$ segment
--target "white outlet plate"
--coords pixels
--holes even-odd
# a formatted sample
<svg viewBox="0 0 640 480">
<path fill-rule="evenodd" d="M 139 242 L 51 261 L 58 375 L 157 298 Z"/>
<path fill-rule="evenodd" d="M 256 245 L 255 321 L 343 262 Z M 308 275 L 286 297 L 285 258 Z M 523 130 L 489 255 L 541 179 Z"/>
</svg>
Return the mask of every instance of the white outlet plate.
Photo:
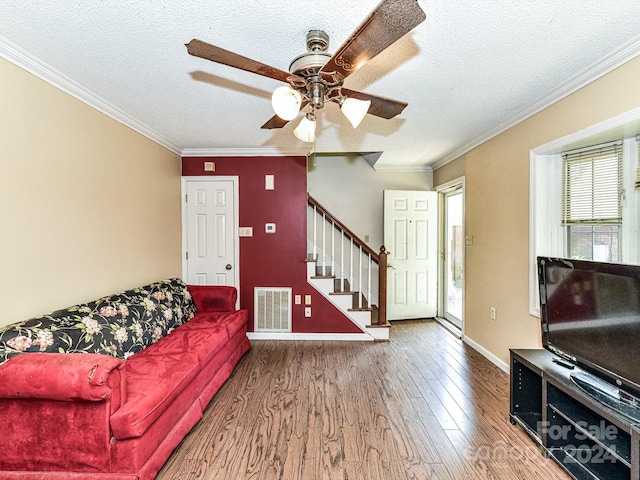
<svg viewBox="0 0 640 480">
<path fill-rule="evenodd" d="M 490 316 L 492 320 L 496 320 L 497 316 L 497 312 L 495 307 L 491 307 L 490 310 Z"/>
<path fill-rule="evenodd" d="M 305 307 L 305 317 L 311 317 L 311 307 Z"/>
</svg>

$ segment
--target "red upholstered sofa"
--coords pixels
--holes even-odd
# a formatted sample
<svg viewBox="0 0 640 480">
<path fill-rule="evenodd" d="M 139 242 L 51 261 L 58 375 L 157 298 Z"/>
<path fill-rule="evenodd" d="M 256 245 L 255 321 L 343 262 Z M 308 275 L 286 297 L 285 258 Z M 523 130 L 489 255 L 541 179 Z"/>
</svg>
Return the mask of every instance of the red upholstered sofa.
<svg viewBox="0 0 640 480">
<path fill-rule="evenodd" d="M 171 279 L 59 311 L 0 329 L 0 479 L 60 480 L 71 478 L 125 480 L 154 478 L 173 450 L 201 417 L 204 409 L 250 347 L 246 334 L 247 311 L 235 309 L 237 293 L 233 287 L 187 286 L 178 279 Z"/>
</svg>

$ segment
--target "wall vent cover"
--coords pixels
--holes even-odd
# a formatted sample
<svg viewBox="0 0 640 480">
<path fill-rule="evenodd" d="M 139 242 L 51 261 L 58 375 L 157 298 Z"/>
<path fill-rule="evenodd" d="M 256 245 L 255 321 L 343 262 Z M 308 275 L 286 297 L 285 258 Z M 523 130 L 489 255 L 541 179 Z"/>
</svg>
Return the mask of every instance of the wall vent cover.
<svg viewBox="0 0 640 480">
<path fill-rule="evenodd" d="M 254 290 L 254 332 L 291 332 L 292 307 L 291 306 L 292 289 L 279 287 L 256 287 Z"/>
</svg>

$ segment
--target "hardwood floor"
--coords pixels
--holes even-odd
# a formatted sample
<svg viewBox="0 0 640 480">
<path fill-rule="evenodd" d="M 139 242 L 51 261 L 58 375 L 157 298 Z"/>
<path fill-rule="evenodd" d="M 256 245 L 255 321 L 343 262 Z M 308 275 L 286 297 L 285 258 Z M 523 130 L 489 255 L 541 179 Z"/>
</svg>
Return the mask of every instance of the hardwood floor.
<svg viewBox="0 0 640 480">
<path fill-rule="evenodd" d="M 509 479 L 570 479 L 553 461 L 544 459 L 540 451 L 521 429 L 509 424 L 509 377 L 475 351 L 458 340 L 434 320 L 393 322 L 390 343 L 318 341 L 314 342 L 257 341 L 207 408 L 203 418 L 175 451 L 158 475 L 157 480 L 181 479 L 256 480 L 336 479 L 365 480 L 428 479 L 452 480 Z"/>
</svg>

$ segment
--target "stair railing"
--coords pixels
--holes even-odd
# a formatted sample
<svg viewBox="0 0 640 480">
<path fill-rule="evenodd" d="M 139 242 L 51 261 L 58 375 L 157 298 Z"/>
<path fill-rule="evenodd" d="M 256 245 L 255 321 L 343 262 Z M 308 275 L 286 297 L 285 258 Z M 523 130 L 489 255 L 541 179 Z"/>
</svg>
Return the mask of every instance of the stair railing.
<svg viewBox="0 0 640 480">
<path fill-rule="evenodd" d="M 355 309 L 372 309 L 375 303 L 378 307 L 378 315 L 372 315 L 372 325 L 386 325 L 386 279 L 387 253 L 385 247 L 381 246 L 381 250 L 378 254 L 324 207 L 308 194 L 308 235 L 311 251 L 311 255 L 321 269 L 323 275 L 334 275 L 340 282 L 338 287 L 341 292 L 357 292 Z"/>
</svg>

